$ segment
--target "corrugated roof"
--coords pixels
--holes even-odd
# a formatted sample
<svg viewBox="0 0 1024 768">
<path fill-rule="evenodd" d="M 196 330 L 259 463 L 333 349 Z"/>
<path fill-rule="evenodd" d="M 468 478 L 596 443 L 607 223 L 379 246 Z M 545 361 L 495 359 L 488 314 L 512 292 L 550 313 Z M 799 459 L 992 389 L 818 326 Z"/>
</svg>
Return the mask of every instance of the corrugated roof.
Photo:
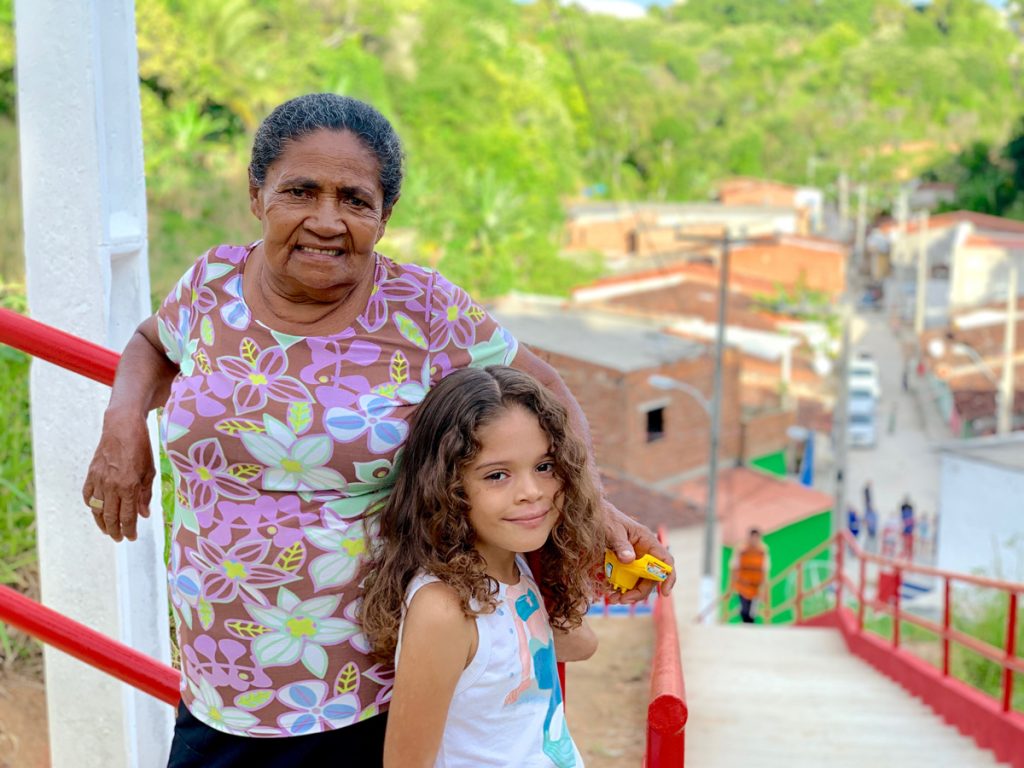
<svg viewBox="0 0 1024 768">
<path fill-rule="evenodd" d="M 831 508 L 833 504 L 832 496 L 792 481 L 775 477 L 766 473 L 742 467 L 736 467 L 720 471 L 717 492 L 716 513 L 720 528 L 722 544 L 733 546 L 745 540 L 750 528 L 757 527 L 764 533 L 769 533 Z M 703 509 L 707 498 L 707 477 L 685 482 L 678 491 L 683 500 Z"/>
<path fill-rule="evenodd" d="M 623 372 L 657 368 L 667 363 L 695 358 L 705 353 L 704 344 L 663 332 L 660 324 L 593 310 L 584 310 L 567 307 L 557 302 L 516 298 L 501 300 L 490 310 L 496 320 L 520 341 L 534 347 Z"/>
</svg>

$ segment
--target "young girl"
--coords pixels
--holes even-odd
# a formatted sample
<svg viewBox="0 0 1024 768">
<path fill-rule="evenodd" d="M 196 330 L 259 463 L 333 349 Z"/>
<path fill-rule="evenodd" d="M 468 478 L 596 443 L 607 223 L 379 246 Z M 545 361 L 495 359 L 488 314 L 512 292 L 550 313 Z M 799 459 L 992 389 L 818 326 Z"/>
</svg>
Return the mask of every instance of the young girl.
<svg viewBox="0 0 1024 768">
<path fill-rule="evenodd" d="M 508 367 L 456 370 L 432 389 L 419 407 L 405 448 L 397 486 L 380 514 L 380 535 L 367 580 L 362 612 L 363 629 L 380 657 L 395 660 L 396 674 L 385 743 L 385 766 L 559 766 L 583 766 L 565 723 L 555 660 L 585 659 L 596 650 L 596 637 L 582 621 L 591 596 L 593 571 L 602 551 L 598 525 L 598 495 L 591 479 L 585 447 L 569 430 L 565 409 L 532 377 Z M 522 553 L 538 551 L 545 581 L 544 600 Z"/>
</svg>

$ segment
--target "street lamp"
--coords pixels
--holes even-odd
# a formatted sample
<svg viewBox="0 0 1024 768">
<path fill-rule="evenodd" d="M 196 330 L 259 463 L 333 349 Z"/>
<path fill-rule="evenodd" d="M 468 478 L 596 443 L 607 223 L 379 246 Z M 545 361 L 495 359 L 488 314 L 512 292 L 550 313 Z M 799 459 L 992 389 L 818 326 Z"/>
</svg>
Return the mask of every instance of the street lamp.
<svg viewBox="0 0 1024 768">
<path fill-rule="evenodd" d="M 651 375 L 648 379 L 648 384 L 657 389 L 681 391 L 691 396 L 710 418 L 711 426 L 710 437 L 709 478 L 708 476 L 705 516 L 705 526 L 702 559 L 702 573 L 699 594 L 699 614 L 707 624 L 712 622 L 712 613 L 709 609 L 715 598 L 715 581 L 713 573 L 713 555 L 715 539 L 718 474 L 718 465 L 721 401 L 721 381 L 717 383 L 711 401 L 697 388 L 690 384 L 663 375 Z M 720 379 L 720 370 L 716 367 L 716 380 Z"/>
<path fill-rule="evenodd" d="M 702 574 L 699 597 L 701 613 L 710 624 L 711 618 L 707 609 L 714 602 L 715 592 L 712 571 L 716 510 L 723 381 L 723 363 L 727 314 L 730 257 L 732 248 L 738 245 L 768 244 L 776 241 L 776 235 L 749 236 L 746 227 L 741 227 L 741 236 L 734 239 L 729 224 L 724 224 L 721 237 L 715 237 L 676 232 L 675 240 L 720 246 L 717 322 L 715 345 L 713 391 L 710 403 L 702 393 L 691 385 L 666 377 L 654 375 L 648 379 L 651 386 L 664 389 L 676 389 L 692 396 L 710 417 L 710 456 Z"/>
</svg>

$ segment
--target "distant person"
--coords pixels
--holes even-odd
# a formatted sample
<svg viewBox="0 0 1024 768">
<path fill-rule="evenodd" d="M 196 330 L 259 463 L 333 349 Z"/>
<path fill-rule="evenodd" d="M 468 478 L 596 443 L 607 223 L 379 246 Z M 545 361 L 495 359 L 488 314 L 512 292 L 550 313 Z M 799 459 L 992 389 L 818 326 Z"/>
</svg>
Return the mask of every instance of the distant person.
<svg viewBox="0 0 1024 768">
<path fill-rule="evenodd" d="M 864 509 L 866 510 L 873 507 L 872 490 L 872 484 L 870 480 L 865 482 L 863 487 Z"/>
<path fill-rule="evenodd" d="M 855 508 L 851 504 L 847 510 L 847 525 L 850 533 L 854 539 L 858 539 L 860 531 L 860 519 Z"/>
<path fill-rule="evenodd" d="M 903 542 L 903 549 L 902 556 L 908 560 L 913 560 L 915 519 L 914 509 L 908 497 L 904 497 L 900 510 L 901 531 Z"/>
<path fill-rule="evenodd" d="M 731 581 L 733 590 L 737 593 L 740 603 L 740 615 L 743 623 L 754 623 L 753 610 L 754 601 L 759 597 L 767 598 L 767 594 L 762 594 L 765 590 L 767 576 L 770 572 L 770 560 L 768 550 L 762 540 L 760 529 L 751 528 L 745 545 L 734 550 L 730 564 Z"/>
<path fill-rule="evenodd" d="M 874 507 L 865 507 L 864 518 L 865 538 L 864 545 L 867 552 L 871 554 L 877 554 L 878 548 L 878 543 L 877 539 L 878 531 L 878 517 L 877 512 Z"/>
<path fill-rule="evenodd" d="M 883 557 L 892 558 L 896 558 L 899 540 L 899 526 L 895 517 L 889 516 L 885 519 L 882 531 L 882 551 L 881 553 Z"/>
<path fill-rule="evenodd" d="M 921 514 L 917 522 L 917 530 L 918 548 L 921 555 L 934 556 L 934 551 L 932 544 L 933 531 L 930 516 Z"/>
</svg>

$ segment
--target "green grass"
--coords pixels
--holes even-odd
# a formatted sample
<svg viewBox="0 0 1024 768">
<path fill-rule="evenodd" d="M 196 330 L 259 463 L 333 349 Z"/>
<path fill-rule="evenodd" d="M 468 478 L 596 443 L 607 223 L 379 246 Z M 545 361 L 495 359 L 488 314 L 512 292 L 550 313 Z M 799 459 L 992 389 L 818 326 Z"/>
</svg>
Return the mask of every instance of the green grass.
<svg viewBox="0 0 1024 768">
<path fill-rule="evenodd" d="M 0 497 L 0 582 L 34 598 L 39 598 L 31 440 L 31 425 L 29 415 L 28 356 L 11 348 L 0 345 L 0 392 L 5 393 L 0 402 Z M 0 626 L 0 670 L 17 665 L 21 668 L 39 668 L 41 653 L 38 643 L 27 636 Z M 22 312 L 26 310 L 23 291 L 19 287 L 0 285 L 0 306 Z"/>
<path fill-rule="evenodd" d="M 962 632 L 1000 649 L 1004 648 L 1007 622 L 1008 598 L 1004 595 L 961 592 L 954 597 L 953 626 Z M 1003 671 L 1000 665 L 952 641 L 950 647 L 950 675 L 1001 701 L 1003 688 Z M 900 647 L 937 668 L 941 667 L 942 650 L 939 635 L 907 622 L 900 621 Z M 892 639 L 893 621 L 890 616 L 878 614 L 865 617 L 865 630 L 888 640 Z M 1024 679 L 1019 675 L 1015 675 L 1012 709 L 1024 713 Z M 1017 640 L 1018 658 L 1024 645 L 1024 622 L 1018 618 Z"/>
</svg>

